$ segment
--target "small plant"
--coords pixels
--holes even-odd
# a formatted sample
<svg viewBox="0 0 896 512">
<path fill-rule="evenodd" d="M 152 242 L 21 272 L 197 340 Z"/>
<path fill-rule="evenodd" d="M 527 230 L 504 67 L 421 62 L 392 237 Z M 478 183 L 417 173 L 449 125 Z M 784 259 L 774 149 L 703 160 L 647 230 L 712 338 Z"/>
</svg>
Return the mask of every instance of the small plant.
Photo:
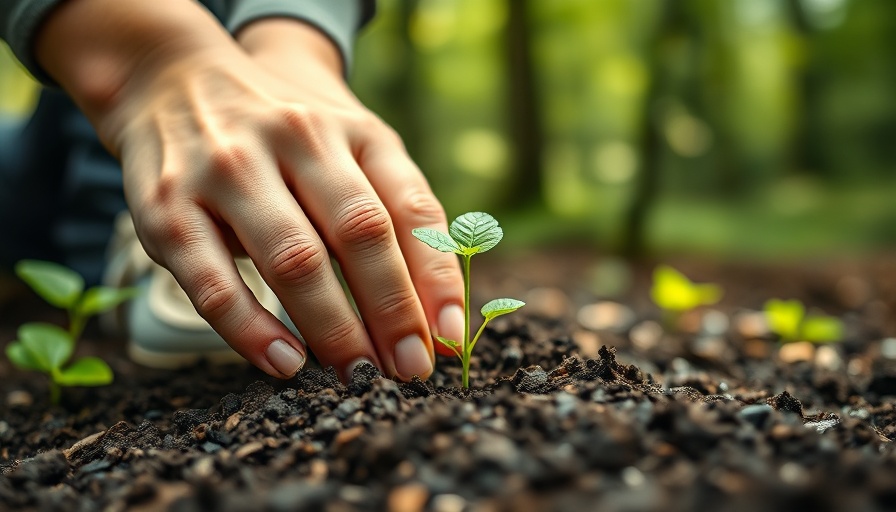
<svg viewBox="0 0 896 512">
<path fill-rule="evenodd" d="M 782 343 L 787 343 L 799 341 L 808 341 L 812 343 L 824 343 L 840 341 L 843 337 L 843 324 L 838 318 L 824 315 L 806 315 L 805 307 L 799 300 L 787 300 L 771 299 L 766 302 L 763 309 L 770 330 L 779 336 Z"/>
<path fill-rule="evenodd" d="M 437 340 L 450 349 L 461 361 L 463 372 L 463 388 L 469 388 L 469 369 L 472 352 L 487 324 L 496 317 L 513 312 L 526 304 L 521 301 L 509 298 L 502 298 L 489 301 L 481 309 L 484 320 L 471 341 L 470 337 L 470 265 L 472 256 L 490 250 L 498 244 L 503 237 L 503 231 L 491 215 L 481 212 L 469 212 L 456 218 L 449 227 L 449 235 L 429 228 L 417 228 L 412 230 L 412 234 L 422 242 L 439 251 L 458 254 L 462 261 L 464 284 L 464 338 L 461 342 L 437 336 Z"/>
<path fill-rule="evenodd" d="M 672 267 L 665 265 L 660 265 L 654 270 L 652 287 L 650 293 L 652 299 L 665 313 L 667 323 L 674 324 L 678 317 L 683 313 L 701 306 L 715 304 L 721 299 L 723 292 L 721 287 L 713 283 L 695 284 L 684 275 Z"/>
<path fill-rule="evenodd" d="M 132 288 L 119 289 L 101 286 L 92 287 L 86 290 L 83 278 L 71 269 L 51 262 L 32 260 L 22 260 L 15 266 L 16 274 L 49 304 L 67 310 L 69 318 L 69 326 L 67 330 L 51 324 L 38 322 L 22 324 L 17 331 L 17 339 L 6 347 L 6 355 L 14 365 L 22 369 L 46 373 L 50 378 L 51 403 L 59 403 L 60 386 L 97 386 L 109 384 L 113 378 L 112 371 L 103 360 L 95 357 L 80 358 L 67 366 L 88 319 L 92 316 L 111 309 L 134 296 L 136 290 Z"/>
</svg>

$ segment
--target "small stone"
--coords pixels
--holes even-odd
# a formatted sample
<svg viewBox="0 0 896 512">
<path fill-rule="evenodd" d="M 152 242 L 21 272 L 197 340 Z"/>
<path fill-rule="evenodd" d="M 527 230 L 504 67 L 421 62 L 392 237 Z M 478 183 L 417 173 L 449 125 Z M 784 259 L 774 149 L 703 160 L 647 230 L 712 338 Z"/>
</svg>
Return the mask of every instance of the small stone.
<svg viewBox="0 0 896 512">
<path fill-rule="evenodd" d="M 819 433 L 823 433 L 827 430 L 831 428 L 836 427 L 840 422 L 840 420 L 836 418 L 832 418 L 830 419 L 815 421 L 808 422 L 804 424 L 804 427 L 809 428 L 814 428 Z"/>
<path fill-rule="evenodd" d="M 883 357 L 889 359 L 896 359 L 896 338 L 887 338 L 881 341 L 880 351 Z"/>
<path fill-rule="evenodd" d="M 735 330 L 744 338 L 760 338 L 768 336 L 770 333 L 764 312 L 754 311 L 742 311 L 733 316 Z"/>
<path fill-rule="evenodd" d="M 630 308 L 622 304 L 611 301 L 602 301 L 595 303 L 586 305 L 579 309 L 577 316 L 578 323 L 587 329 L 596 330 L 610 330 L 620 332 L 631 326 L 635 319 L 635 314 Z"/>
<path fill-rule="evenodd" d="M 534 288 L 527 293 L 525 299 L 527 313 L 533 315 L 551 319 L 557 319 L 565 317 L 569 312 L 571 307 L 569 299 L 565 293 L 558 288 L 548 287 L 541 287 L 539 288 Z"/>
<path fill-rule="evenodd" d="M 793 363 L 803 361 L 812 361 L 814 357 L 815 351 L 814 345 L 807 341 L 799 341 L 801 342 L 796 342 L 784 344 L 779 350 L 779 359 L 785 363 Z"/>
<path fill-rule="evenodd" d="M 200 479 L 205 479 L 211 477 L 214 473 L 214 460 L 210 455 L 199 459 L 193 464 L 193 474 Z"/>
<path fill-rule="evenodd" d="M 644 474 L 637 468 L 633 466 L 630 466 L 623 469 L 620 475 L 624 483 L 629 487 L 633 488 L 642 486 L 646 481 Z"/>
<path fill-rule="evenodd" d="M 225 423 L 225 431 L 229 432 L 233 431 L 238 425 L 241 419 L 241 413 L 235 413 L 228 417 Z"/>
<path fill-rule="evenodd" d="M 782 481 L 790 485 L 803 485 L 809 482 L 809 473 L 804 467 L 794 462 L 785 462 L 779 469 L 778 474 Z"/>
<path fill-rule="evenodd" d="M 429 497 L 429 492 L 426 486 L 419 483 L 411 483 L 394 488 L 390 493 L 387 500 L 387 510 L 390 512 L 419 512 L 423 510 Z"/>
<path fill-rule="evenodd" d="M 7 396 L 7 405 L 11 408 L 23 408 L 30 407 L 33 403 L 33 397 L 29 392 L 22 390 L 16 390 L 8 392 Z"/>
<path fill-rule="evenodd" d="M 708 310 L 703 315 L 701 321 L 701 330 L 705 333 L 714 336 L 720 336 L 724 334 L 728 331 L 730 324 L 728 316 L 720 311 L 716 310 Z"/>
<path fill-rule="evenodd" d="M 629 336 L 634 347 L 639 350 L 646 351 L 656 347 L 663 335 L 663 328 L 659 323 L 651 320 L 647 320 L 635 325 L 630 331 Z"/>
<path fill-rule="evenodd" d="M 837 349 L 833 346 L 827 345 L 822 345 L 816 351 L 814 363 L 816 367 L 832 371 L 839 371 L 843 366 L 843 361 Z"/>
<path fill-rule="evenodd" d="M 692 342 L 691 347 L 694 354 L 708 360 L 715 361 L 723 360 L 728 347 L 726 339 L 719 336 L 699 336 Z"/>
<path fill-rule="evenodd" d="M 512 382 L 517 389 L 517 391 L 529 393 L 537 393 L 549 381 L 549 376 L 541 366 L 536 365 L 525 368 L 521 368 L 516 371 L 512 378 Z"/>
<path fill-rule="evenodd" d="M 344 430 L 337 433 L 333 440 L 334 447 L 340 447 L 345 445 L 362 435 L 365 431 L 365 427 L 360 425 Z"/>
<path fill-rule="evenodd" d="M 455 494 L 440 494 L 433 497 L 431 504 L 431 508 L 432 512 L 463 512 L 467 504 L 466 500 L 462 496 Z"/>
<path fill-rule="evenodd" d="M 235 449 L 234 456 L 238 459 L 242 459 L 247 457 L 263 449 L 264 447 L 262 443 L 257 441 L 253 441 L 242 446 L 236 450 Z"/>
<path fill-rule="evenodd" d="M 329 469 L 327 463 L 321 459 L 313 459 L 309 465 L 309 479 L 313 482 L 321 482 L 325 481 L 329 473 Z"/>
<path fill-rule="evenodd" d="M 759 429 L 763 428 L 767 421 L 774 411 L 774 410 L 770 405 L 764 404 L 753 404 L 745 407 L 738 412 L 738 414 L 741 418 Z"/>
</svg>

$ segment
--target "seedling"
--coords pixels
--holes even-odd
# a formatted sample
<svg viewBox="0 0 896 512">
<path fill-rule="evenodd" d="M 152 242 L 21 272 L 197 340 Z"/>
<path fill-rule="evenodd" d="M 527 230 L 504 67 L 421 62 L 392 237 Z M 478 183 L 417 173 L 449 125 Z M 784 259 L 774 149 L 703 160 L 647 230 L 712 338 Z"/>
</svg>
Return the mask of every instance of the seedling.
<svg viewBox="0 0 896 512">
<path fill-rule="evenodd" d="M 521 301 L 509 298 L 502 298 L 489 301 L 481 309 L 484 320 L 472 340 L 470 338 L 470 267 L 472 256 L 488 251 L 497 245 L 503 237 L 503 231 L 491 215 L 481 212 L 469 212 L 458 217 L 449 225 L 449 235 L 430 228 L 417 228 L 412 230 L 412 234 L 422 242 L 437 250 L 456 254 L 461 258 L 464 282 L 464 338 L 461 342 L 437 336 L 437 340 L 451 350 L 461 361 L 463 372 L 463 388 L 469 388 L 469 369 L 472 352 L 488 323 L 496 317 L 513 312 L 526 304 Z"/>
<path fill-rule="evenodd" d="M 720 286 L 711 283 L 695 284 L 684 275 L 672 267 L 665 265 L 660 265 L 653 271 L 653 284 L 650 292 L 653 302 L 664 311 L 668 323 L 673 323 L 683 313 L 701 306 L 715 304 L 720 300 L 723 292 Z"/>
<path fill-rule="evenodd" d="M 22 260 L 15 266 L 16 274 L 49 304 L 67 310 L 69 318 L 68 330 L 46 323 L 27 323 L 20 326 L 17 332 L 18 339 L 6 347 L 6 355 L 14 365 L 22 369 L 46 373 L 50 378 L 51 403 L 58 403 L 60 395 L 60 386 L 96 386 L 109 384 L 113 378 L 112 371 L 104 361 L 95 357 L 84 357 L 67 366 L 88 319 L 94 315 L 111 309 L 134 296 L 136 290 L 132 288 L 119 289 L 101 286 L 92 287 L 86 290 L 83 278 L 72 270 L 54 263 L 34 260 Z"/>
<path fill-rule="evenodd" d="M 805 307 L 799 300 L 787 300 L 771 299 L 766 302 L 763 309 L 770 330 L 779 336 L 782 343 L 801 341 L 808 341 L 815 344 L 840 341 L 843 337 L 843 324 L 838 318 L 824 315 L 806 315 Z"/>
</svg>

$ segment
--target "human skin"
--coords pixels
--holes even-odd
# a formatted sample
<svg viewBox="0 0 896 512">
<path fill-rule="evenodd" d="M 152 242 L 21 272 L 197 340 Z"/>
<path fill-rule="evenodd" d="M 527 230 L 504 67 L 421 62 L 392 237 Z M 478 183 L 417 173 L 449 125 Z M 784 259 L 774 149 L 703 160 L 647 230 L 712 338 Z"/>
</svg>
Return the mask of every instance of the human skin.
<svg viewBox="0 0 896 512">
<path fill-rule="evenodd" d="M 69 0 L 53 11 L 36 35 L 35 50 L 38 62 L 70 95 L 93 124 L 103 144 L 122 164 L 125 193 L 140 241 L 152 259 L 169 270 L 187 294 L 198 312 L 238 353 L 271 376 L 292 377 L 305 364 L 305 347 L 277 318 L 262 307 L 239 277 L 232 256 L 248 254 L 322 364 L 335 366 L 345 379 L 358 360 L 370 360 L 387 375 L 407 380 L 416 375 L 427 378 L 433 367 L 432 334 L 462 340 L 463 283 L 456 259 L 451 254 L 435 255 L 410 235 L 415 226 L 446 230 L 445 212 L 394 131 L 362 105 L 343 82 L 341 55 L 328 38 L 312 27 L 296 20 L 272 18 L 252 22 L 232 38 L 202 6 L 189 0 L 166 0 L 150 4 L 137 0 Z M 361 319 L 349 305 L 329 258 L 336 258 L 358 307 Z"/>
</svg>

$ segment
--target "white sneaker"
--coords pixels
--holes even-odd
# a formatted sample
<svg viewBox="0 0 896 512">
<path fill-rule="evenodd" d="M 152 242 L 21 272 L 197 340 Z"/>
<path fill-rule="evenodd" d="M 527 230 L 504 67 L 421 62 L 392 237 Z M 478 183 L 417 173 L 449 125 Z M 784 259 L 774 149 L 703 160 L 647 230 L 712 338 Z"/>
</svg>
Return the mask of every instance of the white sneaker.
<svg viewBox="0 0 896 512">
<path fill-rule="evenodd" d="M 127 355 L 136 363 L 153 368 L 174 369 L 192 365 L 204 359 L 213 364 L 247 362 L 225 342 L 196 311 L 186 294 L 167 270 L 153 262 L 148 256 L 137 238 L 132 219 L 125 211 L 116 220 L 116 228 L 110 248 L 111 257 L 104 276 L 104 285 L 116 287 L 135 286 L 140 290 L 134 299 L 115 311 L 101 318 L 102 327 L 108 331 L 124 334 L 128 337 Z M 271 289 L 266 284 L 249 258 L 236 258 L 236 264 L 241 276 L 263 307 L 271 311 L 298 336 L 298 332 Z"/>
</svg>

